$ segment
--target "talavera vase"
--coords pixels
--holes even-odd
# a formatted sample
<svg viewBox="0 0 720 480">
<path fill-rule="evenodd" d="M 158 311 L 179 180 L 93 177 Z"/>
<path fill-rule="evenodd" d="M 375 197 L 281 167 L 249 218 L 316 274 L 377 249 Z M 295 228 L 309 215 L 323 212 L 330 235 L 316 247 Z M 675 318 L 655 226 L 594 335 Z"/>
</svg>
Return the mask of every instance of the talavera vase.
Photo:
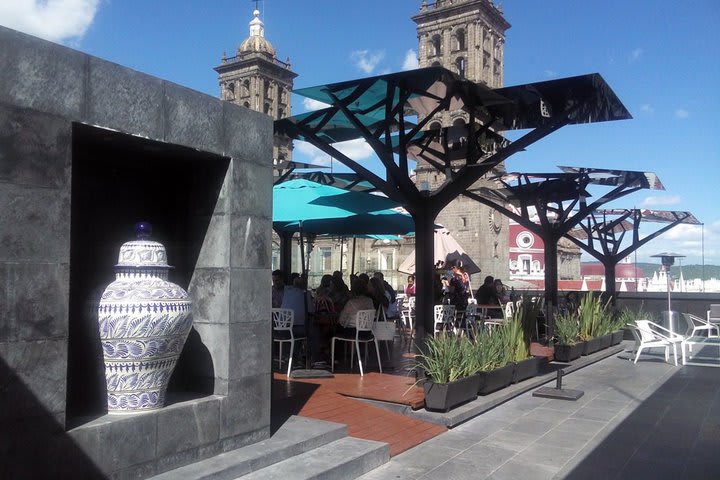
<svg viewBox="0 0 720 480">
<path fill-rule="evenodd" d="M 103 291 L 98 310 L 99 330 L 103 353 L 107 391 L 108 414 L 125 414 L 149 411 L 163 407 L 168 383 L 192 326 L 191 302 L 185 290 L 167 280 L 170 267 L 167 263 L 166 250 L 162 244 L 148 239 L 151 232 L 149 224 L 140 222 L 136 227 L 137 240 L 124 243 L 120 249 L 115 280 Z"/>
</svg>

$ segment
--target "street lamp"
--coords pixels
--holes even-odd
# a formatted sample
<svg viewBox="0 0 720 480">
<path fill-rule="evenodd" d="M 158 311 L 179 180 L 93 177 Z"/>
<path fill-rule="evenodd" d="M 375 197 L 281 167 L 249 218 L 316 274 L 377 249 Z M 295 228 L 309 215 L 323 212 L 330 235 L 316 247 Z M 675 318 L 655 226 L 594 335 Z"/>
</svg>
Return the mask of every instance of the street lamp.
<svg viewBox="0 0 720 480">
<path fill-rule="evenodd" d="M 663 252 L 650 257 L 659 257 L 666 273 L 667 286 L 668 304 L 668 322 L 669 330 L 674 333 L 673 326 L 673 318 L 671 306 L 671 283 L 670 268 L 674 263 L 676 258 L 686 257 L 676 253 L 667 252 Z"/>
</svg>

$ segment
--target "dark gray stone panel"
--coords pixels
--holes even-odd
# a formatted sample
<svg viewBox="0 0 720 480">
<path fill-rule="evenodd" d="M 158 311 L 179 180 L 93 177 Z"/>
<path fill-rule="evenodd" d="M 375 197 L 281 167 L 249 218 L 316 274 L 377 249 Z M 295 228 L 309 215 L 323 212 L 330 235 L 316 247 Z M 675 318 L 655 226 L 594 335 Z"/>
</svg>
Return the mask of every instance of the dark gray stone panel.
<svg viewBox="0 0 720 480">
<path fill-rule="evenodd" d="M 229 395 L 223 399 L 221 410 L 221 438 L 237 435 L 265 428 L 269 429 L 270 424 L 271 384 L 271 376 L 267 374 L 261 374 L 230 381 Z"/>
<path fill-rule="evenodd" d="M 90 459 L 106 473 L 116 472 L 154 460 L 156 456 L 157 430 L 157 417 L 155 412 L 145 414 L 122 416 L 104 416 L 99 419 L 69 431 L 68 434 Z"/>
<path fill-rule="evenodd" d="M 0 183 L 0 218 L 0 262 L 16 262 L 20 261 L 62 263 L 69 263 L 70 241 L 70 190 L 61 189 L 36 188 Z"/>
<path fill-rule="evenodd" d="M 0 103 L 0 182 L 55 188 L 62 187 L 69 187 L 71 175 L 71 122 L 56 116 L 23 108 L 11 107 Z"/>
<path fill-rule="evenodd" d="M 207 323 L 229 323 L 230 297 L 230 280 L 229 269 L 215 268 L 196 268 L 191 279 L 188 292 L 193 302 L 193 312 L 194 324 Z"/>
<path fill-rule="evenodd" d="M 165 81 L 165 133 L 164 137 L 165 141 L 223 155 L 223 130 L 222 105 L 220 100 L 205 94 Z"/>
<path fill-rule="evenodd" d="M 82 119 L 86 74 L 88 56 L 84 54 L 56 44 L 0 26 L 0 99 L 0 103 L 7 103 L 55 114 L 74 119 Z"/>
<path fill-rule="evenodd" d="M 193 326 L 197 332 L 203 345 L 204 345 L 211 357 L 215 379 L 229 380 L 229 358 L 230 353 L 229 338 L 229 326 L 226 324 L 218 324 L 200 323 Z M 222 395 L 228 392 L 219 390 L 221 383 L 215 382 L 214 393 Z"/>
<path fill-rule="evenodd" d="M 235 215 L 232 219 L 231 227 L 232 231 L 230 266 L 244 268 L 271 268 L 271 245 L 272 223 L 271 218 L 242 215 Z"/>
<path fill-rule="evenodd" d="M 195 265 L 198 268 L 206 268 L 210 267 L 218 268 L 229 267 L 230 260 L 231 215 L 219 214 L 204 219 L 198 218 L 198 223 L 203 225 L 207 224 L 207 229 L 200 249 L 200 253 Z"/>
<path fill-rule="evenodd" d="M 0 422 L 27 417 L 35 417 L 59 414 L 63 414 L 65 410 L 66 394 L 67 344 L 64 340 L 24 342 L 0 343 L 0 362 L 2 362 L 2 399 L 0 411 Z"/>
<path fill-rule="evenodd" d="M 68 334 L 69 265 L 65 264 L 38 264 L 6 263 L 0 265 L 0 316 L 3 320 L 0 324 L 0 341 L 35 340 L 43 340 L 53 338 L 65 338 Z"/>
<path fill-rule="evenodd" d="M 230 323 L 238 323 L 269 322 L 271 318 L 271 289 L 267 282 L 271 275 L 270 269 L 231 269 L 230 308 Z"/>
<path fill-rule="evenodd" d="M 264 373 L 271 375 L 271 354 L 272 350 L 271 319 L 262 322 L 231 324 L 230 329 L 230 365 L 232 366 L 229 379 L 233 380 Z"/>
<path fill-rule="evenodd" d="M 273 180 L 271 164 L 261 165 L 244 161 L 235 161 L 233 171 L 234 183 L 233 212 L 245 215 L 259 216 L 265 218 L 272 218 L 272 192 Z"/>
<path fill-rule="evenodd" d="M 174 453 L 186 451 L 199 446 L 217 442 L 219 438 L 220 422 L 220 409 L 221 397 L 212 397 L 214 398 L 187 402 L 166 407 L 158 413 L 158 432 L 157 455 L 159 457 L 170 455 Z"/>
<path fill-rule="evenodd" d="M 89 81 L 87 101 L 87 119 L 88 123 L 154 139 L 162 139 L 164 131 L 163 114 L 164 85 L 162 80 L 98 58 L 90 57 L 89 64 Z"/>
<path fill-rule="evenodd" d="M 226 154 L 236 159 L 240 159 L 267 167 L 272 165 L 272 144 L 273 122 L 270 116 L 227 102 L 223 102 L 225 137 L 226 141 L 225 148 Z"/>
</svg>

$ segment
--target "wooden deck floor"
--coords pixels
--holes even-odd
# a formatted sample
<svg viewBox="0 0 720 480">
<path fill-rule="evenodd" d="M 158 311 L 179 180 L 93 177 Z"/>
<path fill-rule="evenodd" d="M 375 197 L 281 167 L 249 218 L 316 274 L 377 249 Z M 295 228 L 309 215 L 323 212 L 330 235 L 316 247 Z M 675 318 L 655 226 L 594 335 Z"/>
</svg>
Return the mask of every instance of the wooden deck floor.
<svg viewBox="0 0 720 480">
<path fill-rule="evenodd" d="M 277 372 L 273 373 L 272 406 L 273 432 L 291 414 L 346 424 L 350 436 L 389 443 L 391 457 L 447 431 L 445 427 L 421 421 L 360 400 L 368 399 L 405 405 L 415 409 L 424 407 L 424 395 L 421 387 L 414 386 L 415 379 L 404 374 L 403 369 L 399 368 L 393 373 L 380 374 L 376 371 L 367 372 L 362 378 L 358 373 L 336 373 L 335 378 L 313 379 L 288 379 L 285 374 Z M 402 361 L 396 358 L 396 366 Z"/>
</svg>

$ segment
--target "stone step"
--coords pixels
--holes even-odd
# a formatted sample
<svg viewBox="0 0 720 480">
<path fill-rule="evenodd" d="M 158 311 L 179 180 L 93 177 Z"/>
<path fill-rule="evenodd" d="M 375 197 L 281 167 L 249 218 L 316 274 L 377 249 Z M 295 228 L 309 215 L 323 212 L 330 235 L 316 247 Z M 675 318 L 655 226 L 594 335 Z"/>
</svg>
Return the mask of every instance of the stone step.
<svg viewBox="0 0 720 480">
<path fill-rule="evenodd" d="M 193 479 L 216 480 L 233 479 L 264 468 L 287 459 L 325 446 L 347 436 L 347 425 L 297 416 L 291 416 L 278 430 L 271 438 L 251 445 L 227 452 L 151 477 L 154 480 L 172 480 Z"/>
<path fill-rule="evenodd" d="M 389 444 L 350 437 L 346 437 L 331 443 L 280 462 L 238 478 L 245 480 L 342 480 L 357 478 L 389 461 Z"/>
</svg>

